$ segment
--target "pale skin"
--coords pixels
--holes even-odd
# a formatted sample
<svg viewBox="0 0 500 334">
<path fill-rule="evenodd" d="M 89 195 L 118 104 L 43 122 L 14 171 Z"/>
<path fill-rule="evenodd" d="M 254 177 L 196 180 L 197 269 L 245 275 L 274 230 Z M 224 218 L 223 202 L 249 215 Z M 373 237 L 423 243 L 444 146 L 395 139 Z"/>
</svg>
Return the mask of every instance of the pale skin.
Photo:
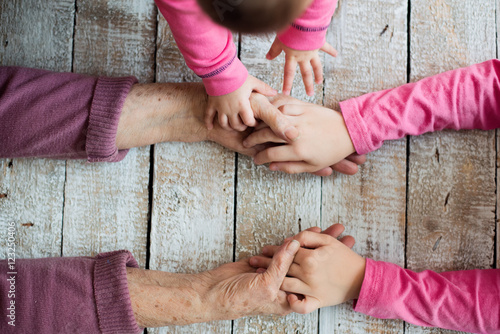
<svg viewBox="0 0 500 334">
<path fill-rule="evenodd" d="M 281 171 L 289 173 L 301 173 L 305 172 L 314 173 L 325 170 L 326 166 L 331 166 L 354 154 L 355 149 L 341 113 L 325 107 L 300 101 L 291 97 L 282 96 L 273 100 L 273 105 L 280 109 L 289 122 L 300 132 L 300 140 L 291 143 L 287 143 L 277 136 L 267 127 L 260 128 L 245 139 L 243 145 L 248 148 L 270 142 L 282 145 L 268 147 L 254 155 L 254 161 L 257 165 L 270 163 L 270 170 Z"/>
<path fill-rule="evenodd" d="M 183 325 L 214 320 L 230 319 L 259 314 L 273 314 L 284 315 L 291 312 L 286 293 L 280 290 L 289 267 L 300 244 L 289 239 L 280 249 L 275 251 L 266 271 L 257 273 L 256 269 L 249 265 L 248 259 L 223 265 L 215 269 L 197 274 L 180 274 L 131 268 L 127 268 L 127 274 L 131 303 L 138 325 L 142 327 L 156 327 L 170 325 Z M 126 99 L 120 117 L 116 139 L 117 148 L 124 149 L 168 141 L 196 142 L 208 140 L 216 142 L 241 153 L 253 156 L 258 152 L 258 148 L 245 148 L 242 143 L 249 132 L 241 132 L 223 129 L 216 123 L 212 130 L 206 130 L 203 119 L 208 98 L 201 84 L 138 84 L 133 86 Z M 277 131 L 283 131 L 290 126 L 285 116 L 262 95 L 252 94 L 250 101 L 259 118 Z M 342 163 L 326 168 L 324 172 L 329 172 L 333 169 L 349 174 L 354 174 L 358 168 L 355 162 L 345 159 Z M 334 237 L 338 237 L 338 229 L 327 232 Z M 357 161 L 361 157 L 357 156 L 351 160 Z"/>
<path fill-rule="evenodd" d="M 300 241 L 301 247 L 295 257 L 281 288 L 288 293 L 287 299 L 293 312 L 305 314 L 322 307 L 337 305 L 349 300 L 358 299 L 365 274 L 366 260 L 351 250 L 352 244 L 348 241 L 343 240 L 341 242 L 327 234 L 320 234 L 313 231 L 304 231 L 293 237 L 293 240 Z M 278 246 L 266 246 L 263 250 L 263 255 L 252 257 L 249 262 L 261 272 L 269 266 L 273 255 L 277 252 Z"/>
</svg>

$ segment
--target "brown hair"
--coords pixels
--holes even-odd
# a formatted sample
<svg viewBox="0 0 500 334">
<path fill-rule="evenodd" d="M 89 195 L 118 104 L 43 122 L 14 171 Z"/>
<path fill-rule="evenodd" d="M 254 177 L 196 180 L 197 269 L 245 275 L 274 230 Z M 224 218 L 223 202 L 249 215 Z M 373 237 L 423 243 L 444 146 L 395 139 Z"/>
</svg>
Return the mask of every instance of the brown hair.
<svg viewBox="0 0 500 334">
<path fill-rule="evenodd" d="M 301 14 L 304 9 L 304 2 L 307 0 L 197 0 L 200 6 L 207 15 L 216 23 L 235 31 L 246 33 L 260 33 L 276 31 L 283 28 Z"/>
</svg>

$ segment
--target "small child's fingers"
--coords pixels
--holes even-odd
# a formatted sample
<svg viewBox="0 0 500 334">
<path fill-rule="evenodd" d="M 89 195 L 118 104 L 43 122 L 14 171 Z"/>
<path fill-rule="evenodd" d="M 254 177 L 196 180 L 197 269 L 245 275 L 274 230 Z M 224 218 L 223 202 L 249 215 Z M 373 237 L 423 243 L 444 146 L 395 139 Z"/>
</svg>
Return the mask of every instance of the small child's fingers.
<svg viewBox="0 0 500 334">
<path fill-rule="evenodd" d="M 306 297 L 301 300 L 295 295 L 291 294 L 287 296 L 287 299 L 293 312 L 301 314 L 307 314 L 312 312 L 321 307 L 319 300 L 315 298 L 308 296 L 304 296 Z"/>
<path fill-rule="evenodd" d="M 231 130 L 231 128 L 228 123 L 228 119 L 226 115 L 219 112 L 218 121 L 219 121 L 219 125 L 225 130 Z"/>
<path fill-rule="evenodd" d="M 313 74 L 310 63 L 306 62 L 300 62 L 299 65 L 307 95 L 311 96 L 314 95 L 314 85 Z"/>
<path fill-rule="evenodd" d="M 262 144 L 270 142 L 275 143 L 285 143 L 287 142 L 283 139 L 279 137 L 269 128 L 265 128 L 254 132 L 247 137 L 243 142 L 243 146 L 248 148 L 253 146 Z"/>
<path fill-rule="evenodd" d="M 297 278 L 293 277 L 285 277 L 282 284 L 280 289 L 284 291 L 293 293 L 297 294 L 301 294 L 305 295 L 311 292 L 309 286 L 301 280 Z"/>
<path fill-rule="evenodd" d="M 271 60 L 272 60 L 278 56 L 282 51 L 281 42 L 276 38 L 270 48 L 267 54 L 266 55 L 266 59 Z"/>
<path fill-rule="evenodd" d="M 311 65 L 313 69 L 315 80 L 316 84 L 321 84 L 323 81 L 323 67 L 321 62 L 318 56 L 317 56 L 311 59 Z"/>
<path fill-rule="evenodd" d="M 208 130 L 211 130 L 213 127 L 213 122 L 216 112 L 215 108 L 207 108 L 204 119 L 205 124 Z"/>
<path fill-rule="evenodd" d="M 296 70 L 297 63 L 295 59 L 294 58 L 290 58 L 285 61 L 284 73 L 283 94 L 288 95 L 290 95 L 291 89 L 292 88 Z"/>
<path fill-rule="evenodd" d="M 338 56 L 337 55 L 337 50 L 327 42 L 325 42 L 325 44 L 319 49 L 322 51 L 334 57 Z"/>
<path fill-rule="evenodd" d="M 251 107 L 250 102 L 248 100 L 248 104 L 244 106 L 242 111 L 240 111 L 239 116 L 238 116 L 245 125 L 250 127 L 254 127 L 258 125 L 258 123 L 254 116 L 254 113 Z"/>
<path fill-rule="evenodd" d="M 228 118 L 229 120 L 230 127 L 235 130 L 241 132 L 246 130 L 247 126 L 241 122 L 241 120 L 237 113 L 236 115 L 232 115 Z"/>
</svg>

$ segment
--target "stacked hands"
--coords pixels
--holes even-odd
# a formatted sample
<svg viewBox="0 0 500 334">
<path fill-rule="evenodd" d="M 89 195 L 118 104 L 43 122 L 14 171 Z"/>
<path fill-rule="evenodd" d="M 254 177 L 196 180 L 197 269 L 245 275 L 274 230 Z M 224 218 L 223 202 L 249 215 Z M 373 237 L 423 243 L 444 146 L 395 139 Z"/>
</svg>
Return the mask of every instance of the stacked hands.
<svg viewBox="0 0 500 334">
<path fill-rule="evenodd" d="M 217 320 L 230 320 L 248 316 L 275 314 L 283 316 L 291 312 L 308 313 L 320 307 L 338 304 L 358 297 L 365 273 L 365 259 L 353 252 L 354 238 L 349 235 L 337 240 L 344 230 L 343 225 L 335 224 L 323 231 L 317 227 L 313 227 L 285 240 L 281 246 L 265 246 L 261 255 L 226 264 L 209 271 L 196 274 L 174 274 L 158 271 L 127 268 L 128 284 L 135 316 L 138 324 L 143 327 L 157 327 L 172 324 L 180 325 Z M 166 289 L 174 292 L 165 294 Z"/>
<path fill-rule="evenodd" d="M 232 146 L 226 141 L 220 142 L 220 134 L 213 135 L 214 140 L 241 153 L 252 156 L 257 165 L 269 163 L 269 168 L 274 171 L 282 171 L 288 173 L 301 173 L 306 172 L 321 176 L 329 176 L 333 170 L 338 172 L 351 175 L 356 173 L 359 165 L 365 162 L 367 158 L 356 153 L 341 113 L 315 104 L 307 103 L 285 95 L 278 95 L 269 98 L 257 93 L 252 93 L 249 99 L 255 118 L 262 120 L 255 127 L 239 134 L 235 134 L 238 138 Z"/>
</svg>

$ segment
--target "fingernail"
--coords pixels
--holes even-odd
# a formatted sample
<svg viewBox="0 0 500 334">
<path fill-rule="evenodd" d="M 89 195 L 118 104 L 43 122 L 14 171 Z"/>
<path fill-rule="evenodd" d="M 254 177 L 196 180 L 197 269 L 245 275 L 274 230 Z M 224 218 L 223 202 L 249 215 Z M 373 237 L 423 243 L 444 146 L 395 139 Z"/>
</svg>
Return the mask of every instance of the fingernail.
<svg viewBox="0 0 500 334">
<path fill-rule="evenodd" d="M 278 167 L 275 165 L 270 165 L 269 169 L 272 171 L 278 171 Z"/>
<path fill-rule="evenodd" d="M 247 141 L 243 141 L 242 145 L 246 148 L 248 148 L 248 142 Z"/>
<path fill-rule="evenodd" d="M 287 252 L 288 251 L 291 253 L 295 253 L 300 247 L 300 243 L 296 240 L 292 240 L 289 244 L 287 248 Z"/>
<path fill-rule="evenodd" d="M 271 58 L 270 54 L 268 52 L 266 55 L 266 59 L 270 60 Z"/>
<path fill-rule="evenodd" d="M 257 261 L 255 258 L 250 258 L 249 262 L 252 266 L 256 265 Z"/>
<path fill-rule="evenodd" d="M 291 126 L 286 129 L 285 132 L 284 131 L 286 137 L 291 141 L 296 141 L 299 137 L 300 134 L 296 127 Z"/>
</svg>

